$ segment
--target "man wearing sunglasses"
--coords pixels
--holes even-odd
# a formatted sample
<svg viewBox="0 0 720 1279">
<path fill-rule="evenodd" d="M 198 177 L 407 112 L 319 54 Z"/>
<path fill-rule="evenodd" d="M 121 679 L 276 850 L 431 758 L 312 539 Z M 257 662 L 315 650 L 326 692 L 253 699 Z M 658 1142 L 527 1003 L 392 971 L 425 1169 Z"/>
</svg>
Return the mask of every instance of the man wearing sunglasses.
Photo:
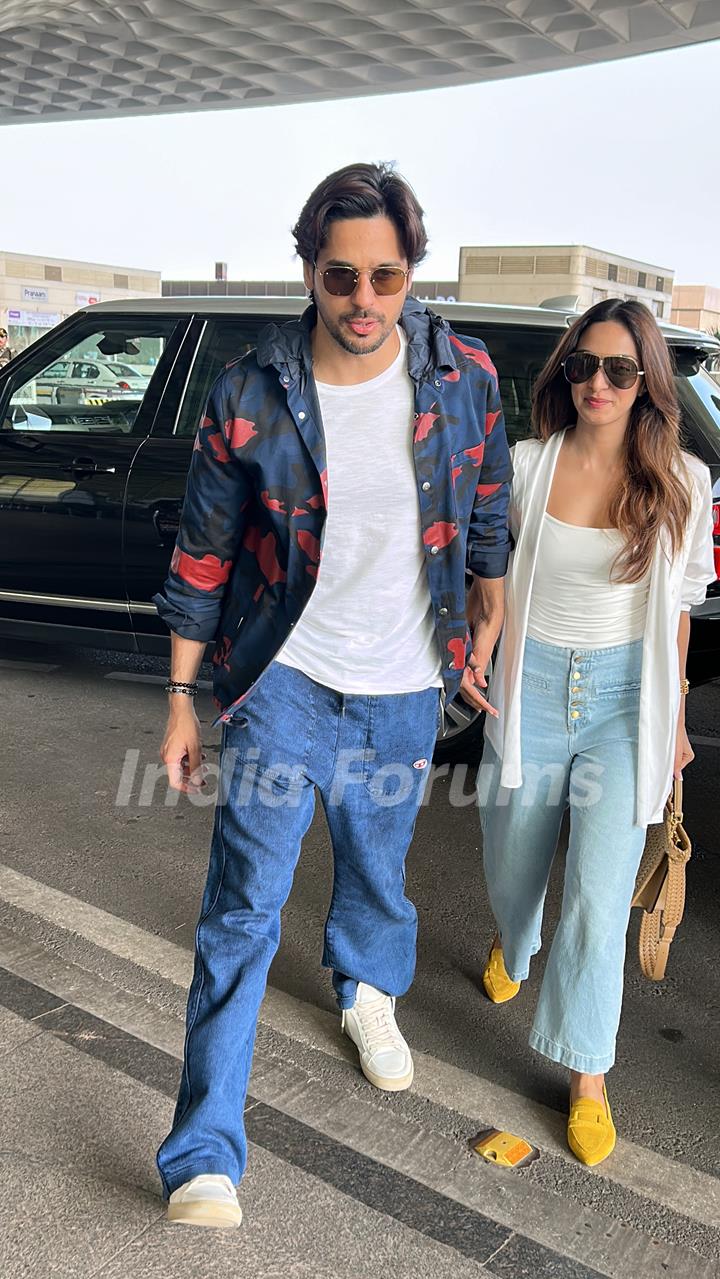
<svg viewBox="0 0 720 1279">
<path fill-rule="evenodd" d="M 374 1086 L 391 1092 L 411 1086 L 412 1056 L 394 1018 L 395 1000 L 408 990 L 414 975 L 417 915 L 405 892 L 405 859 L 432 758 L 443 699 L 461 694 L 487 712 L 484 672 L 499 632 L 509 544 L 507 517 L 510 464 L 495 370 L 481 341 L 460 337 L 409 294 L 413 270 L 427 250 L 422 211 L 405 180 L 385 166 L 354 165 L 330 176 L 310 196 L 293 231 L 312 302 L 300 320 L 263 330 L 256 350 L 228 369 L 214 386 L 196 442 L 176 550 L 158 608 L 174 633 L 169 721 L 161 753 L 175 788 L 193 793 L 202 786 L 200 730 L 191 699 L 206 642 L 215 638 L 215 696 L 223 729 L 220 789 L 189 1004 L 184 1070 L 173 1128 L 157 1155 L 171 1221 L 210 1225 L 239 1225 L 241 1215 L 235 1189 L 245 1168 L 246 1144 L 242 1118 L 257 1016 L 303 836 L 311 822 L 316 788 L 324 805 L 334 851 L 334 883 L 322 961 L 330 970 L 344 1030 L 357 1047 L 362 1071 Z M 475 579 L 466 604 L 466 568 Z"/>
</svg>

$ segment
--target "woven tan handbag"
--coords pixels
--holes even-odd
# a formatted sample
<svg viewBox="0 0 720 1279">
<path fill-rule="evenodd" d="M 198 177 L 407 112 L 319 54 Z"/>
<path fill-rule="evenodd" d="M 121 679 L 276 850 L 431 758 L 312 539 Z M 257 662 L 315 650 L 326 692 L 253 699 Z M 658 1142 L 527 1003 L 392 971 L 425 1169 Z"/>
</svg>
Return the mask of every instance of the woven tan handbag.
<svg viewBox="0 0 720 1279">
<path fill-rule="evenodd" d="M 691 856 L 691 843 L 683 826 L 682 797 L 682 781 L 675 778 L 672 794 L 667 802 L 662 822 L 648 827 L 645 846 L 637 877 L 632 905 L 643 909 L 639 941 L 639 956 L 642 970 L 647 979 L 659 981 L 664 978 L 671 943 L 683 916 L 685 897 L 686 864 Z"/>
</svg>

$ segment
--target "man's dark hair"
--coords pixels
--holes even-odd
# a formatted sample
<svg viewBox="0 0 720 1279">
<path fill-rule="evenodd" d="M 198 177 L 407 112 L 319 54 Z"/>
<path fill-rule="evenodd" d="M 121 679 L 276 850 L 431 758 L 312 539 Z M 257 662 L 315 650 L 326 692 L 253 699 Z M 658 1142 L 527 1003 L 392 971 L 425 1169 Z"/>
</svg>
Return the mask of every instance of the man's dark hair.
<svg viewBox="0 0 720 1279">
<path fill-rule="evenodd" d="M 423 211 L 410 185 L 390 165 L 357 163 L 347 166 L 331 174 L 318 185 L 308 199 L 292 232 L 299 257 L 310 264 L 314 264 L 327 238 L 330 225 L 337 220 L 386 216 L 395 226 L 409 266 L 413 267 L 424 258 L 427 250 L 427 236 L 423 222 Z"/>
</svg>

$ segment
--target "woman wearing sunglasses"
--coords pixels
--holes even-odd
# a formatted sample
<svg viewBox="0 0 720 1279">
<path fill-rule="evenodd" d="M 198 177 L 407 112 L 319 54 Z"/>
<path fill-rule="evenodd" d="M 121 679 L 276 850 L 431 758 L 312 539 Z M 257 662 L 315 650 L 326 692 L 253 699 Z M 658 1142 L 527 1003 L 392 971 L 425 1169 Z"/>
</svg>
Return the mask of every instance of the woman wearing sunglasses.
<svg viewBox="0 0 720 1279">
<path fill-rule="evenodd" d="M 497 930 L 482 980 L 487 994 L 498 1005 L 516 997 L 540 944 L 544 899 L 564 811 L 569 806 L 570 826 L 561 917 L 550 949 L 530 1040 L 533 1049 L 570 1069 L 569 1147 L 583 1164 L 598 1164 L 613 1151 L 616 1136 L 603 1078 L 613 1064 L 622 1000 L 624 954 L 631 899 L 648 823 L 659 822 L 674 777 L 693 757 L 684 722 L 690 607 L 701 602 L 713 574 L 710 472 L 680 448 L 679 411 L 668 348 L 650 311 L 638 302 L 609 299 L 593 307 L 570 327 L 537 379 L 533 403 L 534 438 L 515 445 L 511 515 L 515 549 L 506 581 L 506 620 L 490 694 L 500 717 L 486 717 L 486 750 L 478 784 L 483 819 L 485 872 Z"/>
</svg>

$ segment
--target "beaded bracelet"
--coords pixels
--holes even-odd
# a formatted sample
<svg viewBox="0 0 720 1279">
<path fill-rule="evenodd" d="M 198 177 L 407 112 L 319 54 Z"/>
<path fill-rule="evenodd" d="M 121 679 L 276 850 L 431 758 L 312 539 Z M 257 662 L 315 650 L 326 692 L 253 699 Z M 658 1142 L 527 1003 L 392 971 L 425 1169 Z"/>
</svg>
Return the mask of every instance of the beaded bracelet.
<svg viewBox="0 0 720 1279">
<path fill-rule="evenodd" d="M 194 697 L 198 692 L 199 686 L 197 682 L 188 683 L 169 679 L 163 688 L 166 693 L 176 693 Z"/>
</svg>

